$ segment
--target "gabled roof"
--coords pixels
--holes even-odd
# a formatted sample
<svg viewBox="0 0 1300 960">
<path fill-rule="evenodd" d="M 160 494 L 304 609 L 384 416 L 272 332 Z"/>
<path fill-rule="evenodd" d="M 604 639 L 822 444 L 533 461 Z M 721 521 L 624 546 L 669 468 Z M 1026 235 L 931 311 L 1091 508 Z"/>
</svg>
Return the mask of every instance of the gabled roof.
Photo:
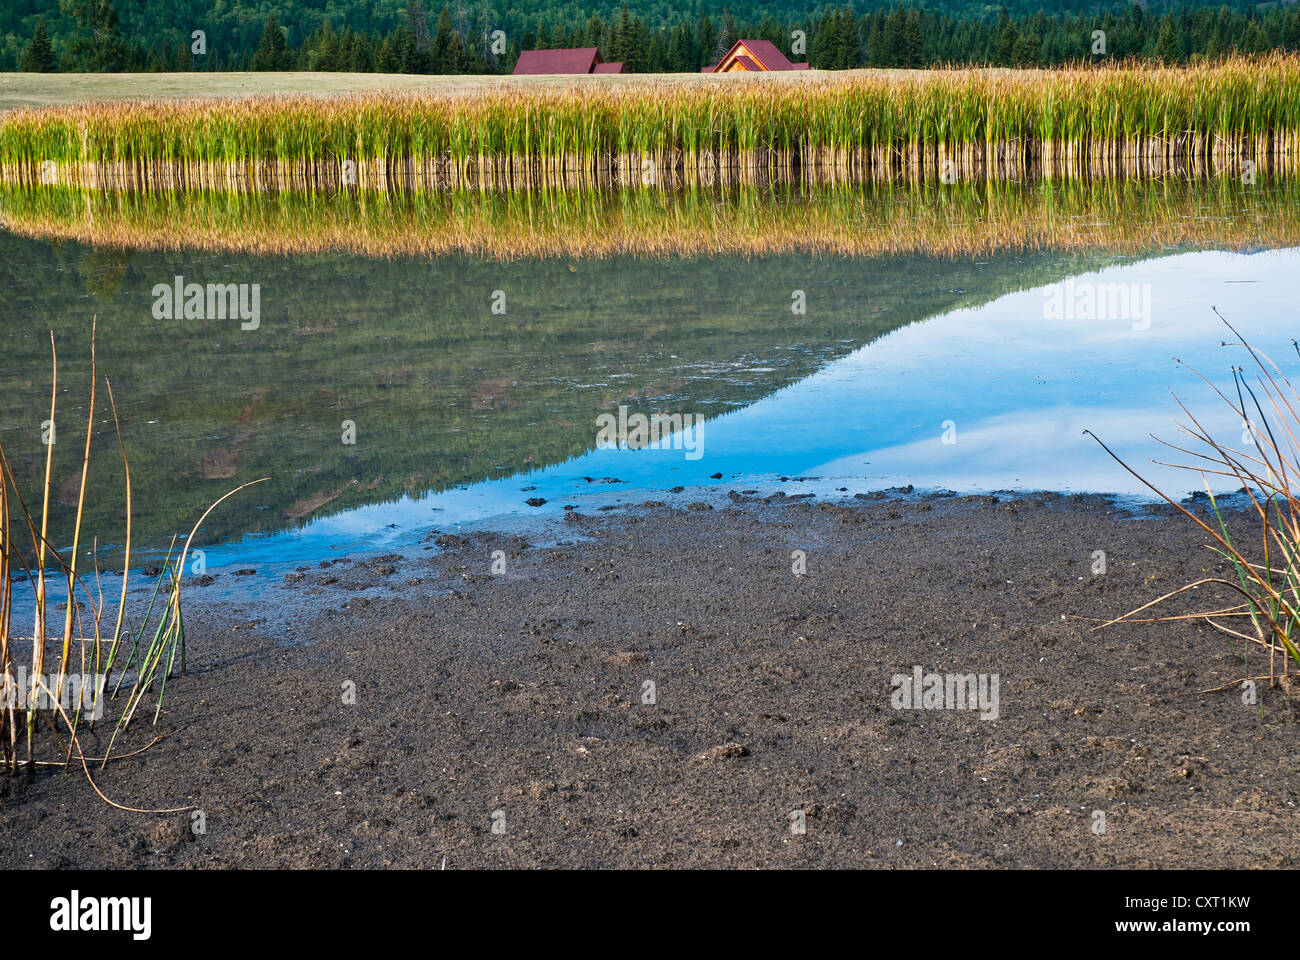
<svg viewBox="0 0 1300 960">
<path fill-rule="evenodd" d="M 703 68 L 701 72 L 715 72 L 730 60 L 737 59 L 749 70 L 783 71 L 808 69 L 808 63 L 791 63 L 772 42 L 764 40 L 741 39 L 736 42 L 723 58 L 710 67 Z M 752 57 L 736 53 L 743 46 Z"/>
<path fill-rule="evenodd" d="M 765 40 L 743 40 L 739 42 L 769 71 L 783 70 L 791 70 L 795 67 L 774 44 Z"/>
<path fill-rule="evenodd" d="M 618 62 L 610 63 L 606 62 L 597 62 L 592 72 L 596 74 L 622 74 L 623 62 Z"/>
<path fill-rule="evenodd" d="M 740 55 L 734 58 L 734 62 L 741 64 L 747 70 L 753 72 L 759 72 L 764 68 L 750 56 Z"/>
<path fill-rule="evenodd" d="M 597 47 L 522 51 L 513 72 L 515 75 L 526 74 L 591 74 L 599 60 Z"/>
</svg>

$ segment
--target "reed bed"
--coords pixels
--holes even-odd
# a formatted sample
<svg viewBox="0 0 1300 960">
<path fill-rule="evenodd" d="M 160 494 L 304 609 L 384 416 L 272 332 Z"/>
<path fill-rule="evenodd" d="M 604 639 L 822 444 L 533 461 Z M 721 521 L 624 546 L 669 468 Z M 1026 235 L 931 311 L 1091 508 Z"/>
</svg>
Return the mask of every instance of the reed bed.
<svg viewBox="0 0 1300 960">
<path fill-rule="evenodd" d="M 110 613 L 115 591 L 111 573 L 99 569 L 97 536 L 87 569 L 82 531 L 98 395 L 92 324 L 89 396 L 84 446 L 77 486 L 76 516 L 70 548 L 62 549 L 51 539 L 50 522 L 54 436 L 47 433 L 44 480 L 39 505 L 25 500 L 2 444 L 0 448 L 0 691 L 0 767 L 10 774 L 43 766 L 70 766 L 75 759 L 98 795 L 111 805 L 131 812 L 173 812 L 139 810 L 113 802 L 95 785 L 90 766 L 142 752 L 158 739 L 129 754 L 112 754 L 117 739 L 139 713 L 151 713 L 155 724 L 162 710 L 168 679 L 185 670 L 185 632 L 182 611 L 182 576 L 189 547 L 202 522 L 216 505 L 250 484 L 237 487 L 211 505 L 182 542 L 175 536 L 142 613 L 129 614 L 132 511 L 131 475 L 110 380 L 103 378 L 125 476 L 123 561 L 115 615 Z M 109 700 L 118 707 L 109 727 L 102 756 L 87 757 L 81 741 L 108 712 Z M 32 588 L 32 635 L 15 633 L 15 593 L 24 582 Z M 66 601 L 62 631 L 50 632 L 49 588 L 59 583 Z M 47 424 L 56 424 L 59 392 L 57 354 L 51 334 L 52 379 Z"/>
<path fill-rule="evenodd" d="M 1262 681 L 1291 690 L 1293 663 L 1300 668 L 1300 394 L 1279 365 L 1253 346 L 1215 310 L 1233 337 L 1231 343 L 1249 359 L 1232 367 L 1233 384 L 1226 392 L 1195 371 L 1244 425 L 1240 447 L 1217 441 L 1180 400 L 1178 404 L 1186 419 L 1177 426 L 1190 443 L 1161 441 L 1171 450 L 1189 460 L 1166 464 L 1198 473 L 1204 482 L 1209 510 L 1201 516 L 1155 487 L 1093 435 L 1106 452 L 1139 481 L 1198 525 L 1212 539 L 1208 545 L 1232 574 L 1206 577 L 1180 587 L 1094 629 L 1101 629 L 1122 623 L 1200 620 L 1241 645 L 1245 675 L 1202 694 Z M 1234 536 L 1207 479 L 1239 485 L 1249 504 L 1245 515 L 1257 522 L 1255 548 L 1248 546 L 1249 540 Z M 1226 598 L 1206 608 L 1162 617 L 1151 613 L 1170 601 L 1204 587 Z M 1268 673 L 1251 673 L 1250 651 L 1268 654 Z M 1300 357 L 1300 345 L 1291 344 Z"/>
<path fill-rule="evenodd" d="M 912 254 L 964 256 L 1037 249 L 1142 252 L 1168 245 L 1231 248 L 1300 245 L 1300 180 L 1260 180 L 1249 188 L 1232 178 L 1188 179 L 1169 178 L 1024 183 L 801 185 L 749 185 L 674 191 L 631 189 L 588 190 L 351 192 L 116 191 L 0 185 L 0 222 L 10 231 L 36 238 L 73 240 L 97 246 L 136 249 L 203 249 L 277 255 L 339 251 L 374 257 L 431 256 L 464 253 L 506 260 L 524 257 L 574 257 L 813 253 L 855 256 Z"/>
<path fill-rule="evenodd" d="M 814 168 L 859 179 L 913 170 L 938 176 L 996 177 L 1069 167 L 1095 172 L 1139 172 L 1181 163 L 1195 170 L 1248 159 L 1265 166 L 1294 162 L 1300 121 L 1300 56 L 1276 54 L 1187 67 L 1130 64 L 1045 71 L 958 69 L 905 73 L 828 74 L 796 84 L 745 83 L 578 86 L 565 89 L 493 90 L 471 95 L 382 94 L 337 98 L 252 98 L 212 103 L 136 101 L 13 111 L 0 120 L 0 175 L 9 180 L 90 184 L 128 178 L 133 186 L 155 185 L 158 170 L 171 184 L 190 187 L 306 186 L 347 180 L 346 163 L 360 188 L 385 188 L 400 181 L 517 186 L 578 179 L 599 182 L 712 182 L 720 178 L 771 177 Z"/>
</svg>

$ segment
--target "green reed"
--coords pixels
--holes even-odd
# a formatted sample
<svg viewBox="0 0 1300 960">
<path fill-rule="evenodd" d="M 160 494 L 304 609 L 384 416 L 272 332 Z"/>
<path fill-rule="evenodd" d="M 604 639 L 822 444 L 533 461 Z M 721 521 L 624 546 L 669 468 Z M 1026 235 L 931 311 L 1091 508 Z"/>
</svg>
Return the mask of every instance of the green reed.
<svg viewBox="0 0 1300 960">
<path fill-rule="evenodd" d="M 1161 441 L 1181 459 L 1169 464 L 1201 475 L 1213 517 L 1199 515 L 1146 480 L 1091 432 L 1086 430 L 1122 468 L 1192 521 L 1212 540 L 1206 546 L 1229 565 L 1233 576 L 1211 575 L 1188 583 L 1094 629 L 1127 623 L 1199 620 L 1240 644 L 1247 671 L 1251 649 L 1268 653 L 1268 673 L 1245 676 L 1201 693 L 1217 692 L 1261 680 L 1290 689 L 1293 665 L 1300 668 L 1300 394 L 1281 365 L 1252 345 L 1215 309 L 1230 334 L 1229 345 L 1246 354 L 1241 364 L 1232 367 L 1233 385 L 1225 390 L 1193 370 L 1241 422 L 1250 426 L 1237 446 L 1214 437 L 1181 401 L 1177 401 L 1186 419 L 1176 425 L 1188 441 Z M 1249 538 L 1234 538 L 1209 482 L 1212 476 L 1217 484 L 1237 486 L 1250 505 L 1244 511 L 1258 537 L 1252 549 Z M 1189 613 L 1154 617 L 1153 610 L 1182 595 L 1203 597 L 1202 587 L 1216 589 L 1215 599 Z"/>
<path fill-rule="evenodd" d="M 170 163 L 323 162 L 342 158 L 464 162 L 483 157 L 588 158 L 681 151 L 686 157 L 759 151 L 796 152 L 811 159 L 821 150 L 866 150 L 926 145 L 1113 142 L 1185 137 L 1208 152 L 1219 139 L 1273 137 L 1289 145 L 1300 125 L 1300 57 L 1273 55 L 1185 67 L 1126 65 L 1034 71 L 952 69 L 908 74 L 811 74 L 800 78 L 601 87 L 505 89 L 467 96 L 383 95 L 335 98 L 254 98 L 217 102 L 128 102 L 11 111 L 0 120 L 0 164 Z"/>
<path fill-rule="evenodd" d="M 97 551 L 90 551 L 93 570 L 80 569 L 83 510 L 89 496 L 88 479 L 93 443 L 98 382 L 92 323 L 89 402 L 71 549 L 60 549 L 49 529 L 51 490 L 55 488 L 52 435 L 46 442 L 44 479 L 39 504 L 27 502 L 4 448 L 0 443 L 0 678 L 7 695 L 0 707 L 0 766 L 9 772 L 46 766 L 66 766 L 77 760 L 95 791 L 110 805 L 135 812 L 144 812 L 109 801 L 94 783 L 89 764 L 96 761 L 101 767 L 111 758 L 116 736 L 128 727 L 138 708 L 152 695 L 154 700 L 153 722 L 160 717 L 168 677 L 185 667 L 185 640 L 181 587 L 186 553 L 202 522 L 217 504 L 250 484 L 241 485 L 215 502 L 195 524 L 176 559 L 169 553 L 143 616 L 136 620 L 128 614 L 132 520 L 132 485 L 119 416 L 110 381 L 104 377 L 125 478 L 125 548 L 117 613 L 110 630 Z M 88 757 L 81 746 L 85 731 L 121 692 L 125 699 L 102 757 Z M 13 604 L 18 583 L 31 583 L 34 599 L 32 636 L 16 634 Z M 49 582 L 62 580 L 67 604 L 61 636 L 49 634 Z M 113 678 L 116 667 L 116 686 L 94 686 L 90 696 L 69 697 L 73 676 Z M 56 422 L 59 392 L 57 355 L 51 334 L 50 430 Z M 57 644 L 57 655 L 50 659 L 52 642 Z"/>
</svg>

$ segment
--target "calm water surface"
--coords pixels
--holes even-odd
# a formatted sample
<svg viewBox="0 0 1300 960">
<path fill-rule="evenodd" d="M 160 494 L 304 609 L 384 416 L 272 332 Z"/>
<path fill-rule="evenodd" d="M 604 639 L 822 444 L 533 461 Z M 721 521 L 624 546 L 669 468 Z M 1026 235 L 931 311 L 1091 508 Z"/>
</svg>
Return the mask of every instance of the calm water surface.
<svg viewBox="0 0 1300 960">
<path fill-rule="evenodd" d="M 287 256 L 235 252 L 130 250 L 0 232 L 9 295 L 0 306 L 4 393 L 0 437 L 20 476 L 39 479 L 44 457 L 39 425 L 48 414 L 50 329 L 60 354 L 57 476 L 75 476 L 87 412 L 89 318 L 98 315 L 98 368 L 112 379 L 133 470 L 137 556 L 163 548 L 173 533 L 185 533 L 206 504 L 240 481 L 272 478 L 220 507 L 205 530 L 209 572 L 254 566 L 266 578 L 335 555 L 366 550 L 416 551 L 431 532 L 479 524 L 522 529 L 562 511 L 658 500 L 710 500 L 739 489 L 838 496 L 911 484 L 921 489 L 1146 492 L 1081 432 L 1090 429 L 1163 488 L 1184 493 L 1201 486 L 1197 476 L 1150 463 L 1161 451 L 1149 433 L 1177 441 L 1175 393 L 1213 430 L 1234 438 L 1243 426 L 1177 358 L 1222 384 L 1243 353 L 1229 346 L 1215 306 L 1257 346 L 1284 363 L 1296 336 L 1294 279 L 1300 275 L 1300 249 L 1263 247 L 1242 252 L 1156 245 L 1150 250 L 848 257 L 815 254 L 498 259 L 470 255 L 376 258 L 340 253 Z M 238 319 L 157 319 L 153 289 L 179 275 L 187 281 L 259 284 L 260 326 L 241 331 Z M 106 560 L 120 544 L 122 474 L 106 396 L 100 388 L 87 525 Z M 598 416 L 678 414 L 703 418 L 687 450 L 599 448 Z M 76 506 L 76 479 L 55 486 L 56 531 Z"/>
</svg>

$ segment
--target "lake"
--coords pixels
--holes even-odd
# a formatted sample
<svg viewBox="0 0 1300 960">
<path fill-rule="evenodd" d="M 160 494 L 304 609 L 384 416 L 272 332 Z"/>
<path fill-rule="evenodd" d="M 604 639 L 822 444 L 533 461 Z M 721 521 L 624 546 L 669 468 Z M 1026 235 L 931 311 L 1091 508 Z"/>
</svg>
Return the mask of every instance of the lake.
<svg viewBox="0 0 1300 960">
<path fill-rule="evenodd" d="M 514 195 L 119 194 L 7 187 L 0 193 L 7 297 L 0 306 L 4 394 L 0 440 L 25 490 L 39 490 L 49 403 L 51 329 L 60 355 L 52 530 L 64 544 L 75 512 L 90 378 L 90 323 L 97 316 L 97 372 L 111 379 L 133 481 L 135 556 L 157 558 L 218 497 L 243 481 L 270 478 L 224 503 L 206 520 L 199 540 L 210 572 L 252 568 L 269 577 L 346 552 L 421 550 L 432 533 L 480 525 L 527 530 L 570 509 L 589 511 L 659 500 L 723 503 L 729 490 L 841 497 L 898 487 L 964 492 L 1049 490 L 1155 496 L 1082 432 L 1087 428 L 1158 487 L 1182 496 L 1203 486 L 1199 475 L 1150 463 L 1169 454 L 1149 434 L 1176 441 L 1177 395 L 1212 432 L 1234 439 L 1244 425 L 1193 371 L 1223 385 L 1246 357 L 1214 309 L 1279 363 L 1294 355 L 1293 278 L 1300 273 L 1296 197 L 1290 183 L 1214 180 L 888 186 Z M 121 545 L 123 468 L 101 379 L 84 527 L 109 565 Z"/>
</svg>

